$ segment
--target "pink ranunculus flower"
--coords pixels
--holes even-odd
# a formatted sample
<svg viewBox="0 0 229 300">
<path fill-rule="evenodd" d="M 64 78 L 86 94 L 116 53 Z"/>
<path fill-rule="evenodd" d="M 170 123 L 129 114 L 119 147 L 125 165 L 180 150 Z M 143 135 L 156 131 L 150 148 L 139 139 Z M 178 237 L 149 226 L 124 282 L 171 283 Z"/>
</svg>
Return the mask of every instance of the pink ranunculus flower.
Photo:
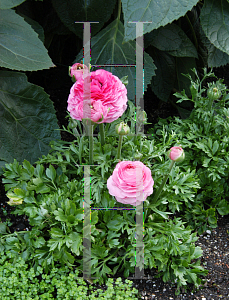
<svg viewBox="0 0 229 300">
<path fill-rule="evenodd" d="M 104 109 L 99 109 L 100 113 L 102 110 L 103 118 L 102 123 L 110 123 L 119 118 L 123 114 L 127 107 L 127 90 L 125 86 L 118 77 L 109 72 L 102 69 L 92 72 L 86 76 L 90 76 L 91 101 L 93 108 L 96 107 L 95 110 L 102 105 Z M 82 106 L 84 95 L 84 78 L 80 77 L 74 84 L 70 90 L 70 94 L 68 98 L 68 106 L 67 108 L 70 114 L 73 119 L 82 120 L 83 116 L 83 104 Z M 95 102 L 100 102 L 98 107 L 95 106 Z M 93 116 L 93 110 L 92 113 Z"/>
<path fill-rule="evenodd" d="M 125 204 L 129 204 L 134 206 L 139 205 L 150 195 L 153 193 L 153 187 L 154 183 L 153 179 L 151 175 L 151 170 L 147 167 L 140 161 L 120 161 L 116 166 L 112 174 L 107 181 L 107 187 L 111 195 L 115 197 L 118 202 Z"/>
<path fill-rule="evenodd" d="M 81 63 L 76 63 L 72 65 L 69 69 L 69 75 L 74 78 L 75 82 L 76 81 L 81 77 L 84 75 L 87 75 L 89 72 L 88 67 L 85 65 Z"/>
<path fill-rule="evenodd" d="M 102 123 L 103 117 L 104 119 L 107 115 L 107 111 L 106 107 L 103 106 L 101 101 L 100 100 L 94 101 L 96 100 L 86 100 L 84 101 L 79 103 L 77 107 L 77 111 L 76 112 L 80 119 L 90 119 L 95 123 Z"/>
<path fill-rule="evenodd" d="M 168 157 L 172 160 L 176 162 L 180 162 L 184 160 L 185 156 L 184 151 L 180 146 L 176 146 L 171 148 L 170 149 L 167 153 Z"/>
</svg>

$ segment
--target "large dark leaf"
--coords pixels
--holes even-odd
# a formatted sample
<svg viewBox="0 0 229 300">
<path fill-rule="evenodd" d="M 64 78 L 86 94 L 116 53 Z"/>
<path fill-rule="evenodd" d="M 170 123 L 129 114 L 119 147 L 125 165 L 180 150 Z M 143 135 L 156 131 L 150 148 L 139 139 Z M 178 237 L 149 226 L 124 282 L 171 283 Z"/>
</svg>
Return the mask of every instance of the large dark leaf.
<svg viewBox="0 0 229 300">
<path fill-rule="evenodd" d="M 91 32 L 92 36 L 96 34 L 103 26 L 105 22 L 109 20 L 115 6 L 116 0 L 92 0 L 88 1 L 84 0 L 52 0 L 53 5 L 59 17 L 66 27 L 67 27 L 78 36 L 83 39 L 83 24 L 75 23 L 76 22 L 100 22 L 97 24 L 91 24 Z"/>
<path fill-rule="evenodd" d="M 17 6 L 24 2 L 26 0 L 0 0 L 0 9 L 9 9 Z"/>
<path fill-rule="evenodd" d="M 201 38 L 202 41 L 207 50 L 208 55 L 207 58 L 207 63 L 209 67 L 219 67 L 225 65 L 229 63 L 229 55 L 226 53 L 220 50 L 213 45 L 205 35 L 206 34 L 202 33 Z"/>
<path fill-rule="evenodd" d="M 190 80 L 182 74 L 189 74 L 194 78 L 193 72 L 191 72 L 191 69 L 196 68 L 196 63 L 194 58 L 184 58 L 180 57 L 179 59 L 177 56 L 176 61 L 176 78 L 175 87 L 180 91 L 184 90 L 185 89 L 187 95 L 190 96 Z"/>
<path fill-rule="evenodd" d="M 9 9 L 7 10 L 0 10 L 0 37 L 1 35 L 0 44 L 0 66 L 7 68 L 16 70 L 29 71 L 47 69 L 54 66 L 48 54 L 46 49 L 41 41 L 38 37 L 37 33 L 33 30 L 29 24 L 25 22 L 23 18 L 16 14 L 14 10 Z"/>
<path fill-rule="evenodd" d="M 124 33 L 124 27 L 122 23 L 119 19 L 116 19 L 94 37 L 91 40 L 91 65 L 101 65 L 110 64 L 114 64 L 117 66 L 100 67 L 112 73 L 120 78 L 124 76 L 128 75 L 128 83 L 127 87 L 128 93 L 128 98 L 134 101 L 135 97 L 135 82 L 136 72 L 135 67 L 119 67 L 119 65 L 136 64 L 136 59 L 135 55 L 136 43 L 133 41 L 123 43 Z M 151 57 L 144 51 L 144 90 L 146 90 L 148 85 L 155 74 L 155 70 L 156 68 Z M 80 62 L 83 57 L 83 49 L 77 56 L 75 62 Z"/>
<path fill-rule="evenodd" d="M 33 163 L 40 157 L 47 154 L 50 148 L 48 143 L 52 140 L 60 139 L 60 134 L 58 130 L 57 120 L 55 115 L 55 111 L 52 103 L 48 96 L 41 87 L 28 83 L 25 75 L 18 72 L 0 71 L 0 87 L 1 85 L 0 95 L 0 174 L 2 170 L 1 166 L 16 159 L 21 163 L 25 159 Z"/>
<path fill-rule="evenodd" d="M 151 22 L 153 23 L 144 24 L 144 34 L 172 22 L 178 19 L 183 16 L 197 4 L 198 0 L 140 0 L 122 0 L 122 5 L 124 16 L 125 24 L 124 22 L 125 30 L 125 41 L 132 40 L 136 38 L 136 24 L 127 22 L 139 22 L 137 21 L 146 22 Z"/>
<path fill-rule="evenodd" d="M 201 23 L 203 30 L 205 34 L 213 45 L 220 50 L 229 54 L 229 5 L 228 1 L 224 0 L 205 0 L 204 5 L 201 11 L 200 18 Z"/>
<path fill-rule="evenodd" d="M 152 54 L 155 64 L 157 68 L 156 72 L 156 76 L 152 77 L 151 87 L 153 91 L 157 96 L 160 100 L 167 101 L 174 86 L 175 78 L 176 76 L 175 59 L 166 53 L 155 49 L 155 50 Z"/>
<path fill-rule="evenodd" d="M 175 24 L 169 24 L 167 25 L 159 28 L 146 35 L 146 42 L 147 44 L 145 46 L 150 43 L 151 44 L 159 50 L 168 52 L 170 55 L 180 57 L 193 57 L 198 58 L 197 50 L 193 44 L 181 28 Z"/>
</svg>

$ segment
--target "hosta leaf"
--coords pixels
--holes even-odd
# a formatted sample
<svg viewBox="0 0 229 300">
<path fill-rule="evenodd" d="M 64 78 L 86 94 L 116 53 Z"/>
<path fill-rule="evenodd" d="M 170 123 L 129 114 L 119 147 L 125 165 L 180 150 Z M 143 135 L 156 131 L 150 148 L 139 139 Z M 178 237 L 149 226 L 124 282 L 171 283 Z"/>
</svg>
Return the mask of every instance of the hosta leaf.
<svg viewBox="0 0 229 300">
<path fill-rule="evenodd" d="M 156 72 L 156 76 L 152 77 L 151 87 L 153 91 L 157 96 L 160 100 L 167 101 L 169 97 L 174 84 L 176 73 L 175 63 L 175 59 L 166 53 L 158 50 L 155 50 L 152 54 L 156 67 L 157 67 Z"/>
<path fill-rule="evenodd" d="M 80 22 L 100 22 L 98 23 L 91 24 L 91 30 L 92 36 L 98 32 L 103 26 L 106 21 L 108 21 L 113 11 L 116 1 L 117 0 L 92 0 L 88 1 L 78 0 L 52 0 L 53 5 L 59 17 L 66 27 L 67 27 L 78 36 L 83 39 L 83 24 L 75 23 L 75 21 Z"/>
<path fill-rule="evenodd" d="M 176 20 L 185 15 L 187 11 L 191 10 L 193 6 L 197 4 L 198 0 L 159 0 L 144 0 L 140 1 L 136 0 L 122 0 L 122 5 L 124 16 L 125 24 L 125 41 L 132 40 L 136 38 L 136 23 L 127 23 L 130 22 L 145 22 L 153 22 L 144 24 L 144 34 L 172 22 Z"/>
<path fill-rule="evenodd" d="M 0 66 L 14 70 L 31 71 L 46 69 L 54 66 L 48 54 L 46 49 L 41 41 L 38 37 L 37 33 L 33 30 L 29 24 L 25 22 L 23 18 L 16 14 L 14 10 L 8 9 L 10 10 L 0 10 L 0 32 L 1 36 L 0 43 Z"/>
<path fill-rule="evenodd" d="M 200 18 L 201 23 L 203 30 L 205 34 L 213 45 L 220 50 L 229 54 L 229 3 L 225 0 L 205 0 L 204 5 L 201 11 Z"/>
<path fill-rule="evenodd" d="M 0 166 L 3 166 L 7 162 L 13 162 L 14 158 L 21 164 L 26 158 L 32 165 L 40 156 L 47 154 L 50 148 L 48 143 L 52 140 L 60 139 L 60 134 L 58 130 L 56 130 L 58 127 L 53 104 L 42 88 L 32 84 L 28 83 L 25 75 L 18 72 L 0 71 L 0 87 L 1 85 L 0 95 Z"/>
<path fill-rule="evenodd" d="M 91 64 L 94 65 L 115 64 L 113 65 L 128 64 L 136 65 L 135 49 L 136 51 L 136 43 L 132 41 L 123 44 L 124 32 L 124 27 L 120 20 L 116 19 L 104 29 L 91 39 Z M 128 93 L 128 98 L 134 101 L 135 97 L 135 72 L 136 67 L 120 67 L 111 66 L 102 68 L 112 73 L 120 78 L 120 79 L 128 74 L 128 83 L 127 87 Z M 151 57 L 146 53 L 144 53 L 144 89 L 146 90 L 148 85 L 155 74 L 155 70 L 156 68 Z M 75 62 L 80 62 L 83 57 L 83 49 L 77 56 Z"/>
<path fill-rule="evenodd" d="M 17 6 L 24 2 L 26 0 L 0 0 L 0 9 L 9 9 Z"/>
<path fill-rule="evenodd" d="M 150 40 L 150 44 L 151 44 L 158 49 L 162 51 L 167 51 L 170 55 L 180 57 L 193 57 L 198 58 L 197 50 L 193 44 L 181 28 L 175 24 L 169 24 L 165 26 L 152 31 L 152 32 L 147 35 L 147 41 Z"/>
<path fill-rule="evenodd" d="M 218 67 L 223 66 L 229 63 L 229 55 L 226 53 L 218 49 L 213 45 L 211 44 L 209 48 L 208 49 L 208 66 L 211 67 Z"/>
</svg>

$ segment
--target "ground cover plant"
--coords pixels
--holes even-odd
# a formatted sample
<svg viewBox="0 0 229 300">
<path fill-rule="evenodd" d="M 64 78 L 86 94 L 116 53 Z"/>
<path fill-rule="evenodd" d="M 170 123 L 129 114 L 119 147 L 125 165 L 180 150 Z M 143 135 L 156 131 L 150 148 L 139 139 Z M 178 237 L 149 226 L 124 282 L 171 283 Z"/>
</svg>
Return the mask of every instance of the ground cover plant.
<svg viewBox="0 0 229 300">
<path fill-rule="evenodd" d="M 107 284 L 107 290 L 98 289 L 94 292 L 90 285 L 89 288 L 83 278 L 78 276 L 78 270 L 72 271 L 67 267 L 58 268 L 54 267 L 48 274 L 44 272 L 43 268 L 39 266 L 36 270 L 28 266 L 23 259 L 10 252 L 7 252 L 3 255 L 1 255 L 0 264 L 0 277 L 1 285 L 0 290 L 2 299 L 19 299 L 23 300 L 56 299 L 76 300 L 97 299 L 113 299 L 120 300 L 124 298 L 129 299 L 138 299 L 138 292 L 135 288 L 131 288 L 132 282 L 127 280 L 123 284 L 120 278 L 114 281 L 113 279 L 109 278 Z"/>
</svg>

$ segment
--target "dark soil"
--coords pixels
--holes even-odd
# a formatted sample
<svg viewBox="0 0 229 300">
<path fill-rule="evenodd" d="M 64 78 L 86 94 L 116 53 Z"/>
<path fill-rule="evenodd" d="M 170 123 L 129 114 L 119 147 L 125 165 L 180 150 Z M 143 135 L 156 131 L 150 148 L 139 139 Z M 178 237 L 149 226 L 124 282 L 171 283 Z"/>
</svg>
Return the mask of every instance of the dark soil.
<svg viewBox="0 0 229 300">
<path fill-rule="evenodd" d="M 206 281 L 199 291 L 193 290 L 193 286 L 189 285 L 187 291 L 183 290 L 179 296 L 175 295 L 177 285 L 169 283 L 165 283 L 159 278 L 155 278 L 157 272 L 155 269 L 151 270 L 145 270 L 145 276 L 148 279 L 138 280 L 133 280 L 134 285 L 139 291 L 141 295 L 139 299 L 156 299 L 160 300 L 171 299 L 200 299 L 204 300 L 229 299 L 229 252 L 228 248 L 229 244 L 229 237 L 228 233 L 229 227 L 229 216 L 220 216 L 218 222 L 218 228 L 210 230 L 200 236 L 196 244 L 201 247 L 203 251 L 203 255 L 201 259 L 201 264 L 210 272 L 205 278 Z M 66 112 L 69 90 L 72 84 L 70 77 L 68 75 L 68 66 L 61 66 L 48 70 L 39 71 L 35 73 L 28 73 L 28 80 L 32 83 L 42 86 L 49 95 L 54 104 L 60 128 L 64 125 L 67 126 Z M 159 117 L 164 118 L 171 116 L 179 115 L 174 105 L 162 102 L 148 89 L 144 96 L 144 108 L 147 113 L 148 120 L 152 125 L 145 126 L 145 131 L 157 123 Z M 4 187 L 0 180 L 0 215 L 1 221 L 7 222 L 11 232 L 15 231 L 28 230 L 31 228 L 26 217 L 27 216 L 16 216 L 11 214 L 11 210 L 15 209 L 7 204 L 8 199 L 5 195 Z M 215 74 L 219 77 L 225 79 L 225 83 L 229 86 L 229 66 L 215 69 Z M 71 140 L 71 136 L 62 132 L 62 140 Z"/>
</svg>

